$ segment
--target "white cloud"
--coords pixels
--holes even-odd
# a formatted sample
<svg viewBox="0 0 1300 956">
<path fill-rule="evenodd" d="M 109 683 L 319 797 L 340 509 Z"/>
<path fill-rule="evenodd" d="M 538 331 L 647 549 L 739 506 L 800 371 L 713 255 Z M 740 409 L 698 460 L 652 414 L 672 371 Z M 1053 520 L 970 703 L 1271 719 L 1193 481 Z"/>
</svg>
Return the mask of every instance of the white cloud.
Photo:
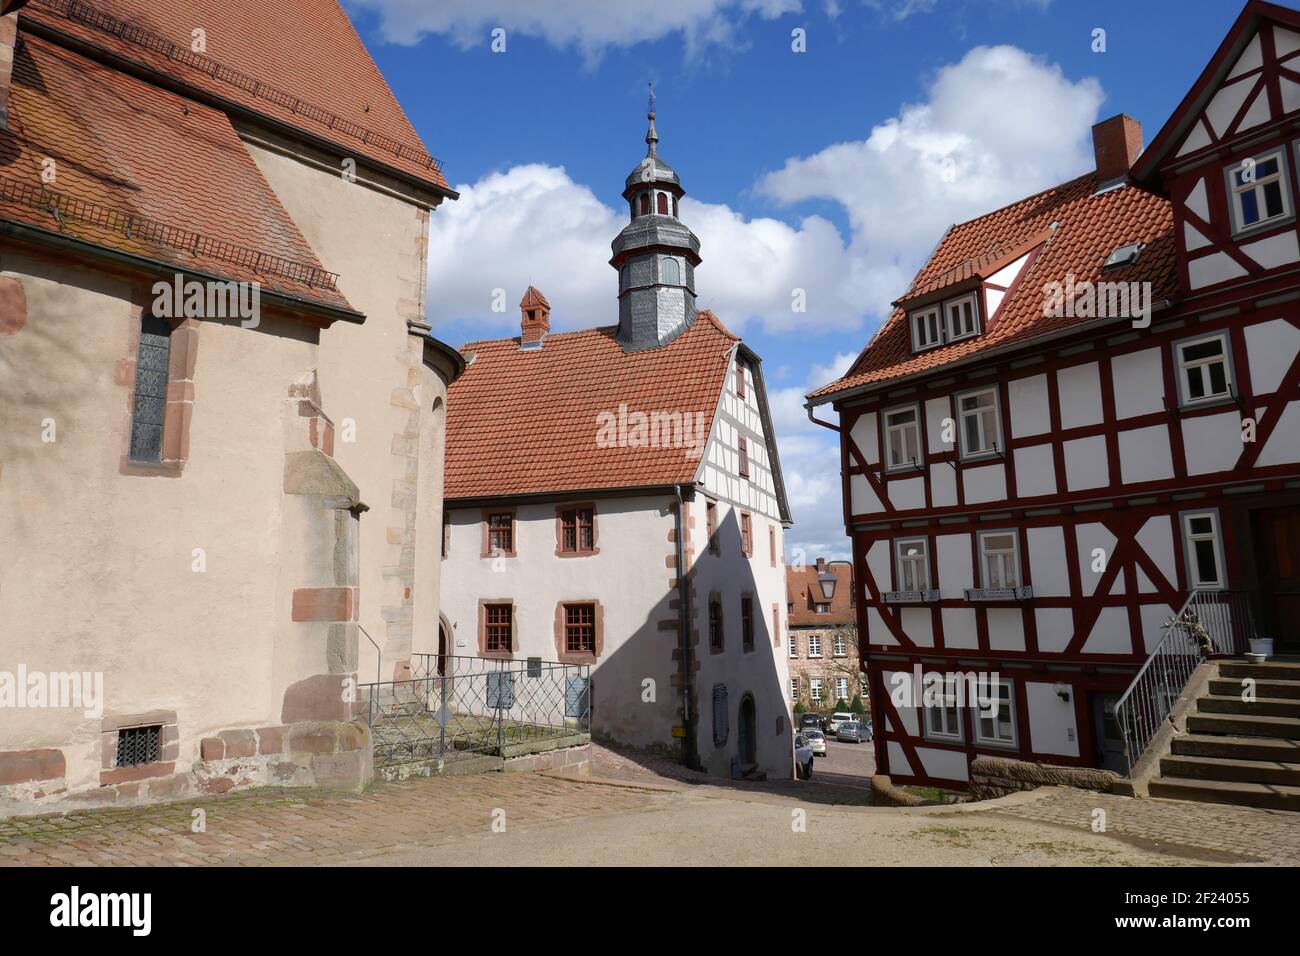
<svg viewBox="0 0 1300 956">
<path fill-rule="evenodd" d="M 1104 96 L 1096 79 L 1068 80 L 1059 68 L 1012 46 L 974 47 L 960 62 L 939 69 L 923 103 L 904 106 L 898 115 L 874 126 L 865 140 L 834 144 L 806 158 L 792 159 L 760 180 L 759 192 L 788 205 L 811 199 L 830 199 L 842 204 L 853 231 L 852 254 L 866 273 L 858 278 L 863 287 L 880 286 L 877 271 L 917 267 L 949 224 L 969 219 L 1080 173 L 1092 165 L 1089 133 Z M 876 303 L 877 315 L 906 288 L 906 281 Z"/>
<path fill-rule="evenodd" d="M 489 43 L 492 31 L 498 27 L 507 30 L 507 51 L 510 34 L 538 37 L 557 48 L 575 48 L 591 60 L 610 47 L 624 47 L 681 33 L 689 51 L 711 43 L 725 43 L 733 40 L 735 27 L 749 15 L 769 19 L 802 9 L 800 0 L 657 0 L 652 4 L 593 0 L 368 0 L 346 0 L 349 7 L 378 13 L 382 37 L 391 43 L 414 44 L 428 34 L 446 35 L 462 50 Z"/>
<path fill-rule="evenodd" d="M 557 330 L 614 324 L 617 320 L 617 274 L 608 264 L 611 242 L 626 223 L 626 214 L 601 202 L 588 187 L 574 182 L 563 168 L 532 164 L 490 174 L 474 184 L 456 186 L 462 198 L 439 208 L 433 215 L 430 233 L 429 313 L 433 321 L 473 318 L 486 327 L 483 334 L 510 334 L 518 325 L 516 305 L 527 285 L 536 285 L 552 303 L 552 324 Z M 857 330 L 864 301 L 888 294 L 886 289 L 863 286 L 864 275 L 831 222 L 810 216 L 794 226 L 769 218 L 746 219 L 726 206 L 687 200 L 682 201 L 681 217 L 701 239 L 703 262 L 696 275 L 700 308 L 711 308 L 729 328 L 737 332 L 757 321 L 773 332 L 824 326 Z M 792 311 L 793 290 L 805 290 L 807 312 Z M 504 313 L 491 312 L 496 289 L 504 289 Z"/>
</svg>

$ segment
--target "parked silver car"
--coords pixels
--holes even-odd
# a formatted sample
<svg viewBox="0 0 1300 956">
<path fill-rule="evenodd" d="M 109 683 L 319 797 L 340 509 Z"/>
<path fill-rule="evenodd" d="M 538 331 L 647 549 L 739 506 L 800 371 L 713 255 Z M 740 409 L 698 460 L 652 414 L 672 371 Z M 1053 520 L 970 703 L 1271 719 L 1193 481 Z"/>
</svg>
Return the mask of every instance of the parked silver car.
<svg viewBox="0 0 1300 956">
<path fill-rule="evenodd" d="M 804 734 L 800 733 L 794 736 L 794 753 L 796 773 L 796 778 L 810 779 L 812 775 L 814 758 L 811 744 Z"/>
<path fill-rule="evenodd" d="M 805 729 L 803 734 L 809 742 L 812 752 L 816 756 L 826 757 L 827 753 L 827 748 L 825 735 L 822 731 Z"/>
<path fill-rule="evenodd" d="M 869 733 L 861 723 L 854 721 L 838 723 L 836 734 L 837 741 L 846 742 L 860 743 L 865 739 L 870 739 Z"/>
</svg>

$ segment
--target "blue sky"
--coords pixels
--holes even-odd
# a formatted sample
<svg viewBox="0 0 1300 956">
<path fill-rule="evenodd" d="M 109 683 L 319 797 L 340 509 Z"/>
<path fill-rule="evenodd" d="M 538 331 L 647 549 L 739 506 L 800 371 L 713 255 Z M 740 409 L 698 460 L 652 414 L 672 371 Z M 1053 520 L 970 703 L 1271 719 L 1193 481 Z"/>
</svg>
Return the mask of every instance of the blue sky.
<svg viewBox="0 0 1300 956">
<path fill-rule="evenodd" d="M 1149 140 L 1171 114 L 1241 9 L 1236 0 L 659 0 L 652 4 L 566 0 L 344 0 L 345 7 L 420 134 L 464 197 L 435 211 L 431 238 L 430 311 L 436 335 L 454 344 L 517 332 L 517 301 L 529 281 L 548 294 L 559 329 L 616 322 L 616 273 L 606 265 L 610 241 L 623 224 L 622 181 L 644 153 L 646 82 L 657 86 L 661 154 L 678 169 L 688 195 L 681 217 L 701 237 L 703 262 L 696 277 L 701 300 L 762 356 L 796 525 L 789 542 L 812 556 L 845 556 L 834 435 L 808 425 L 799 404 L 802 393 L 834 377 L 863 345 L 946 227 L 1091 168 L 1090 124 L 1121 111 L 1139 119 Z M 807 312 L 791 311 L 793 289 L 804 290 Z M 505 52 L 492 52 L 492 30 L 505 29 Z M 792 51 L 794 29 L 806 31 L 806 53 Z M 494 290 L 505 289 L 506 312 L 492 312 Z M 1098 28 L 1105 30 L 1105 52 L 1092 51 Z"/>
</svg>

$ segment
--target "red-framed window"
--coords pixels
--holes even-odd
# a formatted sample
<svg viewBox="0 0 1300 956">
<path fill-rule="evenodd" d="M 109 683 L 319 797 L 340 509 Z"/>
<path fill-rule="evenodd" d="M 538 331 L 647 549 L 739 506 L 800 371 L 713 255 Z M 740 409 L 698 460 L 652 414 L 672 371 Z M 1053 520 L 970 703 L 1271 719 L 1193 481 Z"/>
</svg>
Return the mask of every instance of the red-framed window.
<svg viewBox="0 0 1300 956">
<path fill-rule="evenodd" d="M 513 553 L 514 549 L 513 530 L 514 516 L 510 513 L 489 514 L 488 521 L 488 546 L 489 552 Z"/>
<path fill-rule="evenodd" d="M 567 653 L 574 654 L 578 653 L 595 654 L 596 646 L 595 619 L 595 608 L 593 604 L 566 604 L 564 608 L 565 622 L 565 648 Z"/>
<path fill-rule="evenodd" d="M 594 514 L 591 508 L 575 508 L 566 510 L 561 513 L 561 535 L 560 548 L 561 552 L 586 553 L 594 552 Z"/>
<path fill-rule="evenodd" d="M 715 597 L 710 599 L 709 608 L 709 634 L 710 650 L 715 651 L 721 651 L 724 647 L 724 640 L 722 606 L 719 598 Z"/>
<path fill-rule="evenodd" d="M 736 394 L 738 398 L 743 399 L 746 397 L 746 385 L 745 364 L 737 362 L 736 367 Z"/>
<path fill-rule="evenodd" d="M 708 551 L 713 554 L 718 554 L 720 550 L 718 539 L 717 508 L 716 502 L 712 501 L 706 502 L 706 518 L 708 542 Z"/>
<path fill-rule="evenodd" d="M 754 640 L 753 599 L 749 596 L 742 596 L 741 603 L 742 647 L 745 651 L 753 650 Z"/>
<path fill-rule="evenodd" d="M 740 517 L 742 544 L 743 553 L 747 556 L 752 556 L 753 551 L 752 530 L 752 516 L 748 513 L 742 512 Z"/>
<path fill-rule="evenodd" d="M 502 652 L 509 653 L 513 651 L 513 606 L 508 604 L 489 604 L 484 606 L 485 624 L 485 649 L 489 652 Z"/>
<path fill-rule="evenodd" d="M 748 444 L 747 439 L 742 436 L 738 439 L 739 459 L 739 474 L 741 477 L 748 478 L 750 474 L 750 466 Z"/>
</svg>

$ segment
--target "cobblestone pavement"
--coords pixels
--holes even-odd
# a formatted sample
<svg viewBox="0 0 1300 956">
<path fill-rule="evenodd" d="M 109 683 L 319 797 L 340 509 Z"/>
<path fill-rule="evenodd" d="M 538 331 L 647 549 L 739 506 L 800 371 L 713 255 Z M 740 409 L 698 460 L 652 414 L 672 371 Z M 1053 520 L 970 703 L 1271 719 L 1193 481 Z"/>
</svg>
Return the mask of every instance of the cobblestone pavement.
<svg viewBox="0 0 1300 956">
<path fill-rule="evenodd" d="M 362 795 L 281 790 L 254 791 L 222 798 L 146 807 L 79 811 L 63 815 L 0 820 L 0 866 L 67 865 L 278 865 L 362 863 L 374 855 L 491 833 L 495 810 L 504 811 L 505 824 L 512 830 L 544 823 L 584 821 L 606 814 L 635 812 L 656 807 L 672 794 L 588 785 L 531 773 L 488 774 L 376 784 Z M 196 808 L 204 812 L 205 833 L 191 832 Z"/>
<path fill-rule="evenodd" d="M 689 770 L 671 758 L 627 748 L 592 743 L 592 776 L 606 779 L 653 783 L 658 785 L 673 784 L 717 788 L 751 796 L 773 795 L 796 799 L 809 803 L 866 806 L 869 802 L 869 777 L 854 777 L 849 775 L 822 773 L 827 761 L 816 760 L 813 778 L 809 780 L 732 781 Z"/>
<path fill-rule="evenodd" d="M 691 773 L 663 758 L 596 747 L 592 779 L 571 779 L 542 774 L 500 773 L 377 784 L 361 795 L 269 790 L 170 805 L 102 810 L 0 821 L 0 866 L 66 865 L 611 864 L 915 865 L 1174 865 L 1300 861 L 1300 815 L 1158 800 L 1138 801 L 1074 791 L 1021 795 L 1010 805 L 903 811 L 863 806 L 862 788 L 792 781 L 731 783 Z M 1091 831 L 1092 811 L 1099 806 L 1108 813 L 1106 834 Z M 193 833 L 194 810 L 204 810 L 205 831 Z"/>
<path fill-rule="evenodd" d="M 1091 832 L 1094 810 L 1104 809 L 1107 834 L 1133 843 L 1162 849 L 1177 848 L 1232 854 L 1248 861 L 1294 866 L 1300 864 L 1300 813 L 1236 807 L 1218 804 L 1158 799 L 1135 799 L 1063 788 L 1057 792 L 1035 801 L 989 812 Z"/>
</svg>

